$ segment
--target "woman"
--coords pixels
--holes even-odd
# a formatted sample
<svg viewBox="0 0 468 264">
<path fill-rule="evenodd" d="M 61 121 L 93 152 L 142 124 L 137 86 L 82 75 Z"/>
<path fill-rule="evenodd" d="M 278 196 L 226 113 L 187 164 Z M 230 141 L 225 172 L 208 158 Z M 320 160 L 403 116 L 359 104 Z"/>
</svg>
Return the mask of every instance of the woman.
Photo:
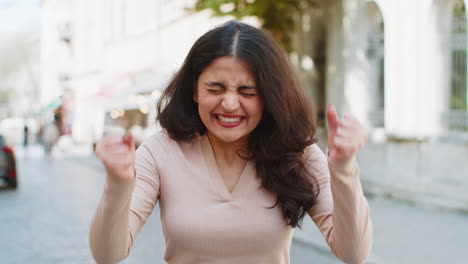
<svg viewBox="0 0 468 264">
<path fill-rule="evenodd" d="M 351 115 L 339 120 L 333 107 L 329 106 L 327 112 L 329 128 L 329 153 L 328 160 L 315 144 L 315 114 L 295 76 L 284 52 L 268 33 L 236 21 L 232 21 L 208 32 L 196 41 L 181 68 L 158 101 L 158 118 L 164 131 L 145 140 L 134 154 L 132 136 L 107 136 L 98 144 L 97 154 L 107 169 L 107 185 L 91 227 L 90 243 L 94 258 L 100 263 L 115 263 L 127 257 L 134 241 L 156 203 L 160 203 L 161 217 L 166 243 L 165 260 L 169 263 L 289 263 L 289 248 L 291 244 L 293 228 L 299 225 L 307 213 L 316 223 L 335 255 L 346 263 L 362 263 L 369 253 L 372 237 L 372 231 L 368 205 L 361 188 L 355 156 L 366 140 L 366 134 L 359 123 Z"/>
</svg>

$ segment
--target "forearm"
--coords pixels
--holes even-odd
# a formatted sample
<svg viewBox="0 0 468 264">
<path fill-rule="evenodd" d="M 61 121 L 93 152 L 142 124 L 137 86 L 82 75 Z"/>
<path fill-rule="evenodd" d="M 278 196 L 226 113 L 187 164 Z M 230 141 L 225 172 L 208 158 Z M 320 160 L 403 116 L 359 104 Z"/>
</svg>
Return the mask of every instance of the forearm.
<svg viewBox="0 0 468 264">
<path fill-rule="evenodd" d="M 340 168 L 329 165 L 331 177 L 331 187 L 333 199 L 333 210 L 332 214 L 333 224 L 333 229 L 330 235 L 330 245 L 334 253 L 342 260 L 347 263 L 363 263 L 369 254 L 372 242 L 372 224 L 370 219 L 368 203 L 363 193 L 359 177 L 359 168 L 356 162 L 354 162 L 345 168 Z"/>
<path fill-rule="evenodd" d="M 119 262 L 127 257 L 133 242 L 129 228 L 129 216 L 131 196 L 135 184 L 121 184 L 113 183 L 108 181 L 102 198 L 97 209 L 91 225 L 89 238 L 90 240 L 90 245 L 93 256 L 98 264 L 110 264 Z"/>
</svg>

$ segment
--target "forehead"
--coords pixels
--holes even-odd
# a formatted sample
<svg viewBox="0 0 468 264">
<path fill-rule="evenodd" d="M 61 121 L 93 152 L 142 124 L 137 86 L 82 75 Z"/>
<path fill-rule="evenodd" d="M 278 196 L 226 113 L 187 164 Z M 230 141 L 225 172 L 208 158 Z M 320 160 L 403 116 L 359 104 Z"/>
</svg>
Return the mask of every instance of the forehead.
<svg viewBox="0 0 468 264">
<path fill-rule="evenodd" d="M 249 65 L 242 60 L 235 57 L 227 57 L 220 57 L 212 61 L 205 69 L 200 75 L 200 79 L 204 80 L 209 79 L 214 79 L 211 81 L 222 81 L 235 84 L 238 83 L 244 83 L 255 84 L 255 77 L 250 69 Z"/>
</svg>

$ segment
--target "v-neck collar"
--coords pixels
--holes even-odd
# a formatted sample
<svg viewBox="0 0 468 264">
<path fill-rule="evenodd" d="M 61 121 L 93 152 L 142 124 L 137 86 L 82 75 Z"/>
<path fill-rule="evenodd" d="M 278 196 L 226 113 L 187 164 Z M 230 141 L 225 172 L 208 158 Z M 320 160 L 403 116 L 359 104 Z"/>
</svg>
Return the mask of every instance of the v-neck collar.
<svg viewBox="0 0 468 264">
<path fill-rule="evenodd" d="M 210 182 L 212 187 L 222 200 L 227 202 L 232 201 L 235 196 L 239 195 L 243 187 L 244 182 L 247 174 L 252 170 L 252 166 L 250 161 L 247 162 L 242 171 L 237 182 L 230 192 L 228 188 L 225 183 L 222 175 L 219 169 L 214 153 L 211 143 L 208 138 L 206 134 L 201 137 L 201 147 L 204 160 L 209 173 Z"/>
</svg>

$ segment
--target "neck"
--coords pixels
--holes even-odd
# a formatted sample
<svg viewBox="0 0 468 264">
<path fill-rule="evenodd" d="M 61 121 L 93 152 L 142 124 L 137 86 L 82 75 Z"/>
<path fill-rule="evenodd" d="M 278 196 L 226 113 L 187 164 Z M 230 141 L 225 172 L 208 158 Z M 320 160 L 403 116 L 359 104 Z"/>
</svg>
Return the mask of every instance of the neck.
<svg viewBox="0 0 468 264">
<path fill-rule="evenodd" d="M 211 133 L 207 132 L 208 138 L 212 146 L 215 157 L 217 160 L 222 159 L 230 163 L 240 160 L 244 160 L 238 155 L 244 156 L 248 156 L 248 152 L 247 139 L 241 139 L 237 141 L 233 142 L 224 142 L 215 137 Z"/>
</svg>

